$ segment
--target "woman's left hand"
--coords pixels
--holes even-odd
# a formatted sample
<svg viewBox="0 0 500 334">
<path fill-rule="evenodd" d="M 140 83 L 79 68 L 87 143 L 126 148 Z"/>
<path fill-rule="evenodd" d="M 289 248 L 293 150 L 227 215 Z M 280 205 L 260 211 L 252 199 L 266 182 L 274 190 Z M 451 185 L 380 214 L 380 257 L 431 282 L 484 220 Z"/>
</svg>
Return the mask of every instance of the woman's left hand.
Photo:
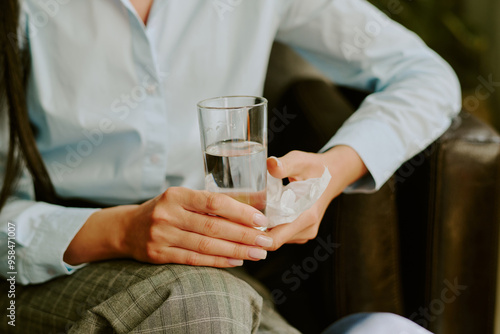
<svg viewBox="0 0 500 334">
<path fill-rule="evenodd" d="M 274 177 L 283 179 L 287 177 L 290 182 L 299 181 L 319 177 L 323 174 L 325 165 L 328 169 L 332 177 L 328 186 L 324 193 L 312 207 L 304 212 L 293 222 L 277 226 L 269 231 L 269 234 L 274 240 L 273 246 L 268 250 L 276 250 L 286 243 L 291 243 L 302 244 L 316 237 L 322 219 L 327 208 L 331 201 L 343 191 L 346 187 L 360 178 L 367 173 L 366 167 L 357 153 L 350 146 L 336 146 L 324 153 L 310 153 L 299 151 L 292 151 L 279 159 L 274 157 L 268 158 L 267 165 L 269 173 Z"/>
</svg>

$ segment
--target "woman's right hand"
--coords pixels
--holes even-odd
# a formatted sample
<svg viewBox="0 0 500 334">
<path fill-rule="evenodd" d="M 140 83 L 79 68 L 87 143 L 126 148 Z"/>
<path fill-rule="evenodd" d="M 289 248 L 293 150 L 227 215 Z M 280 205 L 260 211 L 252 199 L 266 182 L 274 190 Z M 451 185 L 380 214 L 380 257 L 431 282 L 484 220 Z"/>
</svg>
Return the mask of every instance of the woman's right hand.
<svg viewBox="0 0 500 334">
<path fill-rule="evenodd" d="M 261 247 L 268 247 L 272 245 L 272 240 L 266 233 L 253 228 L 267 226 L 267 219 L 259 211 L 248 205 L 239 202 L 226 195 L 193 190 L 179 187 L 172 187 L 159 196 L 137 207 L 136 214 L 131 218 L 125 244 L 129 254 L 136 260 L 152 263 L 175 263 L 202 266 L 227 267 L 243 264 L 243 260 L 257 260 L 266 258 L 266 251 Z"/>
<path fill-rule="evenodd" d="M 274 242 L 266 232 L 259 231 L 253 227 L 267 226 L 267 219 L 256 209 L 246 204 L 241 203 L 226 195 L 177 187 L 172 187 L 160 195 L 140 205 L 116 207 L 99 211 L 93 214 L 70 244 L 63 258 L 68 264 L 74 264 L 119 257 L 132 258 L 140 261 L 157 264 L 174 263 L 200 266 L 227 267 L 239 266 L 246 260 L 255 260 L 264 259 L 267 254 L 263 247 L 269 248 Z M 91 233 L 105 234 L 110 225 L 115 227 L 107 252 Z M 89 253 L 95 252 L 101 247 L 101 256 L 89 258 Z M 93 238 L 96 247 L 92 247 L 88 244 Z M 97 229 L 100 224 L 101 230 Z"/>
</svg>

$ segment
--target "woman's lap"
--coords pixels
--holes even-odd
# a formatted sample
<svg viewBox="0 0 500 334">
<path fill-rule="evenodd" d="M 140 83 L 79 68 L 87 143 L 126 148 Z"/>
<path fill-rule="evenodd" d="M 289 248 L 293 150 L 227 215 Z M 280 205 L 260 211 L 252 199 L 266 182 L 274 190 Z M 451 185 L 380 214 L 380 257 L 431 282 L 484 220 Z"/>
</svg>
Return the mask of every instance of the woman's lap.
<svg viewBox="0 0 500 334">
<path fill-rule="evenodd" d="M 179 265 L 150 265 L 131 261 L 121 260 L 93 263 L 79 270 L 70 276 L 61 277 L 40 285 L 18 286 L 16 296 L 16 328 L 19 333 L 106 333 L 113 331 L 120 333 L 236 333 L 255 332 L 262 319 L 264 327 L 270 321 L 279 326 L 286 332 L 297 333 L 278 316 L 269 318 L 273 308 L 268 302 L 263 304 L 262 297 L 246 283 L 225 270 L 205 267 L 198 267 Z M 7 326 L 7 322 L 1 322 L 0 332 L 5 332 L 3 326 Z M 7 307 L 2 300 L 0 308 Z M 261 313 L 265 314 L 261 320 Z"/>
</svg>

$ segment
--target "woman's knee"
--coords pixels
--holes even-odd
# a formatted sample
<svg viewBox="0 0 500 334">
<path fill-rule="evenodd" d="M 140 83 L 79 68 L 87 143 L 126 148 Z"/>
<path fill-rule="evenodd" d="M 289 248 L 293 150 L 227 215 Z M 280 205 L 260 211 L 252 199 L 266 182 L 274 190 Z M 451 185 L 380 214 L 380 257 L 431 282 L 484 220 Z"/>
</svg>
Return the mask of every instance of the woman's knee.
<svg viewBox="0 0 500 334">
<path fill-rule="evenodd" d="M 247 283 L 224 270 L 214 268 L 200 267 L 174 266 L 172 269 L 176 278 L 167 288 L 169 295 L 162 307 L 170 310 L 175 309 L 181 313 L 180 318 L 185 317 L 186 322 L 200 321 L 200 319 L 205 319 L 213 332 L 217 329 L 223 332 L 231 328 L 243 333 L 243 328 L 253 331 L 258 327 L 262 305 L 262 297 Z M 202 330 L 203 325 L 197 329 Z"/>
<path fill-rule="evenodd" d="M 135 330 L 146 331 L 160 326 L 170 333 L 183 332 L 193 333 L 206 332 L 210 333 L 223 332 L 252 332 L 256 330 L 259 324 L 262 305 L 262 297 L 245 282 L 222 269 L 176 265 L 142 267 L 137 270 L 131 265 L 132 272 L 127 274 L 138 276 L 132 279 L 133 283 L 124 287 L 121 291 L 94 308 L 89 312 L 92 316 L 97 315 L 111 323 L 114 330 L 118 332 L 129 332 Z"/>
<path fill-rule="evenodd" d="M 344 317 L 328 328 L 323 334 L 379 334 L 395 333 L 418 334 L 429 334 L 431 333 L 410 320 L 395 314 L 389 313 L 357 313 Z"/>
</svg>

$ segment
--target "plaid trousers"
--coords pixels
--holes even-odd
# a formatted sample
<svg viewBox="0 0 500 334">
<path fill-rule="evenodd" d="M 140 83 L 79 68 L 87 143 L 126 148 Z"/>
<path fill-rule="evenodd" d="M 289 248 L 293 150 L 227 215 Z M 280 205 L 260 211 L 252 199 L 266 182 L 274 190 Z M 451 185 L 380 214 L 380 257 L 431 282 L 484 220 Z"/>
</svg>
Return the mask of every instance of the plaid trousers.
<svg viewBox="0 0 500 334">
<path fill-rule="evenodd" d="M 141 333 L 300 333 L 284 320 L 276 311 L 265 289 L 257 282 L 241 271 L 236 270 L 237 277 L 227 270 L 221 269 L 170 264 L 164 265 L 151 265 L 128 260 L 116 260 L 89 264 L 72 275 L 58 278 L 42 284 L 16 287 L 16 327 L 7 324 L 8 319 L 5 315 L 1 317 L 0 333 Z M 5 294 L 0 301 L 1 313 L 5 314 L 8 301 Z M 8 292 L 7 283 L 4 279 L 1 284 L 1 291 Z"/>
</svg>

